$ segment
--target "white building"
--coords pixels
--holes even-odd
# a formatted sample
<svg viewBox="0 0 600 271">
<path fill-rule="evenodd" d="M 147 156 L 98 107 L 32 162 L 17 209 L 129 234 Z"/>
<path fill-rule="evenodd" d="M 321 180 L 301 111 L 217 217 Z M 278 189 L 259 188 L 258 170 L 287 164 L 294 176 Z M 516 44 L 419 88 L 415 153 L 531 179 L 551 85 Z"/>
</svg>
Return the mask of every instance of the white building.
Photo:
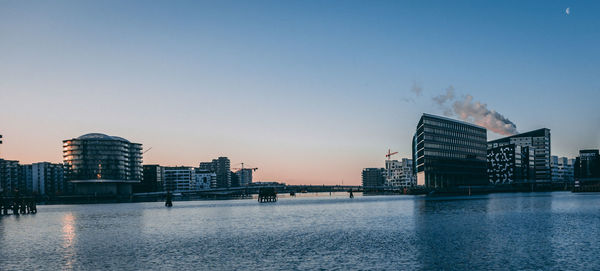
<svg viewBox="0 0 600 271">
<path fill-rule="evenodd" d="M 194 175 L 194 167 L 188 167 L 180 166 L 178 167 L 164 167 L 163 176 L 164 191 L 189 191 L 191 186 Z"/>
<path fill-rule="evenodd" d="M 574 167 L 575 159 L 569 159 L 565 157 L 551 156 L 551 166 L 552 182 L 563 182 L 574 183 Z"/>
<path fill-rule="evenodd" d="M 394 160 L 386 160 L 385 165 L 384 175 L 385 179 L 385 185 L 390 187 L 405 188 L 411 187 L 416 185 L 416 179 L 413 173 L 413 168 L 412 170 L 413 163 L 412 159 L 403 158 L 402 161 Z"/>
<path fill-rule="evenodd" d="M 217 183 L 217 174 L 211 171 L 192 167 L 178 166 L 180 167 L 164 167 L 162 171 L 164 191 L 180 192 L 184 191 L 203 190 L 207 190 L 216 187 Z"/>
<path fill-rule="evenodd" d="M 196 168 L 194 171 L 193 182 L 191 186 L 192 191 L 193 190 L 207 190 L 212 188 L 216 188 L 217 182 L 217 177 L 216 173 L 213 172 L 208 170 L 201 170 L 203 169 Z"/>
</svg>

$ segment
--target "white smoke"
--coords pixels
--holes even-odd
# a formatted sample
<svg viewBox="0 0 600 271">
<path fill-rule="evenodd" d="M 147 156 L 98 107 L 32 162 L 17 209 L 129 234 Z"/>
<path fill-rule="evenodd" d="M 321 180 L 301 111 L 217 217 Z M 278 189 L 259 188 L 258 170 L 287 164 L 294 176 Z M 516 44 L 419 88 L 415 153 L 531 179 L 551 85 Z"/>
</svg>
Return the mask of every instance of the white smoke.
<svg viewBox="0 0 600 271">
<path fill-rule="evenodd" d="M 503 135 L 513 135 L 518 133 L 514 123 L 496 111 L 488 109 L 487 105 L 478 101 L 473 101 L 473 96 L 468 94 L 462 97 L 462 100 L 456 100 L 455 102 L 454 88 L 451 86 L 446 89 L 446 93 L 432 98 L 444 111 L 444 115 L 449 116 L 456 116 L 462 120 L 474 123 L 478 125 L 486 128 L 496 133 Z M 448 104 L 453 101 L 451 108 Z"/>
</svg>

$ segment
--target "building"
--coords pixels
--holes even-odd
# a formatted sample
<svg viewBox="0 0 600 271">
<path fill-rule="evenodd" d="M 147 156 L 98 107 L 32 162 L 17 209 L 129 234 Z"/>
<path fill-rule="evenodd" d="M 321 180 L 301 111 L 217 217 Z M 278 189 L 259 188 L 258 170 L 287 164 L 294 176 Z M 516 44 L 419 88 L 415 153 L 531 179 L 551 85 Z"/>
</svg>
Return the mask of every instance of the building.
<svg viewBox="0 0 600 271">
<path fill-rule="evenodd" d="M 551 179 L 553 183 L 565 183 L 572 184 L 574 181 L 574 169 L 575 159 L 569 159 L 565 157 L 551 156 Z"/>
<path fill-rule="evenodd" d="M 21 171 L 20 169 L 19 162 L 14 160 L 8 160 L 0 159 L 0 183 L 3 189 L 4 195 L 10 195 L 15 192 L 23 190 L 24 186 L 22 184 L 20 175 Z"/>
<path fill-rule="evenodd" d="M 489 183 L 495 185 L 518 184 L 529 183 L 535 181 L 534 172 L 534 152 L 528 147 L 523 147 L 513 144 L 511 144 L 493 148 L 487 150 L 487 171 Z"/>
<path fill-rule="evenodd" d="M 159 165 L 143 165 L 143 169 L 142 180 L 139 184 L 134 184 L 133 189 L 134 193 L 141 193 L 156 192 L 163 191 L 163 168 Z"/>
<path fill-rule="evenodd" d="M 600 154 L 598 149 L 594 149 L 592 150 L 580 150 L 579 155 L 576 159 L 574 167 L 574 173 L 575 181 L 580 184 L 593 183 L 600 183 Z"/>
<path fill-rule="evenodd" d="M 413 138 L 413 156 L 416 162 L 415 167 L 417 178 L 417 185 L 439 189 L 450 189 L 463 186 L 484 185 L 488 184 L 486 168 L 486 154 L 487 133 L 485 128 L 465 122 L 428 114 L 423 114 L 418 123 L 416 132 Z"/>
<path fill-rule="evenodd" d="M 197 168 L 194 170 L 194 174 L 193 181 L 191 188 L 194 190 L 208 190 L 215 186 L 217 181 L 217 176 L 214 172 Z"/>
<path fill-rule="evenodd" d="M 550 129 L 544 128 L 540 129 L 499 139 L 488 142 L 488 149 L 489 149 L 512 144 L 523 147 L 530 147 L 534 152 L 535 178 L 536 182 L 551 182 L 551 148 L 550 150 L 551 142 L 551 138 Z"/>
<path fill-rule="evenodd" d="M 55 196 L 69 194 L 72 190 L 72 185 L 65 181 L 64 174 L 63 165 L 46 162 L 41 162 L 28 165 L 21 165 L 21 178 L 24 188 L 23 193 L 27 194 Z"/>
<path fill-rule="evenodd" d="M 239 185 L 242 187 L 247 186 L 252 183 L 253 177 L 253 169 L 249 168 L 244 168 L 235 172 L 239 179 Z"/>
<path fill-rule="evenodd" d="M 232 186 L 232 173 L 230 169 L 230 160 L 226 157 L 220 157 L 217 159 L 213 159 L 212 162 L 200 162 L 199 169 L 211 171 L 217 174 L 217 179 L 216 188 L 227 188 Z"/>
<path fill-rule="evenodd" d="M 381 168 L 365 168 L 362 172 L 362 184 L 365 189 L 372 188 L 380 187 L 384 186 L 385 182 L 384 173 L 385 169 Z"/>
<path fill-rule="evenodd" d="M 386 160 L 384 173 L 385 179 L 385 186 L 399 188 L 407 188 L 412 187 L 416 185 L 416 180 L 413 173 L 413 160 L 404 158 L 403 157 L 402 161 L 394 160 Z"/>
<path fill-rule="evenodd" d="M 179 167 L 164 167 L 163 169 L 164 187 L 164 191 L 176 192 L 179 191 L 189 191 L 191 187 L 193 177 L 194 177 L 194 167 L 177 166 Z"/>
<path fill-rule="evenodd" d="M 75 138 L 63 141 L 63 156 L 66 179 L 75 185 L 75 194 L 110 195 L 128 195 L 132 193 L 132 185 L 140 183 L 143 174 L 142 163 L 142 145 L 138 143 L 132 143 L 124 138 L 96 133 L 92 133 Z"/>
</svg>

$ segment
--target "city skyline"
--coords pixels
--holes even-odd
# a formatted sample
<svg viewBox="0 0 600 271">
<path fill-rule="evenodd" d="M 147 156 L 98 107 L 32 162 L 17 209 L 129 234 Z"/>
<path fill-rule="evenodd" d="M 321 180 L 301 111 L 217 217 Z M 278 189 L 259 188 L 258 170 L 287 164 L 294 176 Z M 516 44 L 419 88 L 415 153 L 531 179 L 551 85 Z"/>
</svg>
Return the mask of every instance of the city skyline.
<svg viewBox="0 0 600 271">
<path fill-rule="evenodd" d="M 232 165 L 243 162 L 258 168 L 255 179 L 300 184 L 359 184 L 363 167 L 383 167 L 387 148 L 400 152 L 396 158 L 411 158 L 411 140 L 421 113 L 443 115 L 451 105 L 435 100 L 453 91 L 454 101 L 464 101 L 468 95 L 513 122 L 520 133 L 548 127 L 552 132 L 552 155 L 574 158 L 581 149 L 597 149 L 600 145 L 600 117 L 597 113 L 600 84 L 597 79 L 600 54 L 597 50 L 600 4 L 595 2 L 518 3 L 514 2 L 492 3 L 435 1 L 431 4 L 382 2 L 347 2 L 342 6 L 318 2 L 259 2 L 249 5 L 243 2 L 195 3 L 184 6 L 144 2 L 65 2 L 56 3 L 3 2 L 0 6 L 0 60 L 0 72 L 4 77 L 0 86 L 0 133 L 4 136 L 0 157 L 23 162 L 62 162 L 62 140 L 89 133 L 103 133 L 122 137 L 144 145 L 144 164 L 197 166 L 199 162 L 222 156 L 232 158 Z M 488 140 L 505 137 L 488 130 Z M 450 112 L 453 119 L 460 119 L 455 112 Z"/>
</svg>

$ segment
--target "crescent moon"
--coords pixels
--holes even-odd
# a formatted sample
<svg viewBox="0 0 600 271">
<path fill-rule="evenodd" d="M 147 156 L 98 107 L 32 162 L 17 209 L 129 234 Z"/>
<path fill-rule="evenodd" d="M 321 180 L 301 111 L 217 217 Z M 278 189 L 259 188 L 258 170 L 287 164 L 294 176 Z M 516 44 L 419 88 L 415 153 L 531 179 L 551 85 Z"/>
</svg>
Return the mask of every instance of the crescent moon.
<svg viewBox="0 0 600 271">
<path fill-rule="evenodd" d="M 570 7 L 566 8 L 565 12 L 567 16 L 568 15 L 570 14 Z"/>
</svg>

